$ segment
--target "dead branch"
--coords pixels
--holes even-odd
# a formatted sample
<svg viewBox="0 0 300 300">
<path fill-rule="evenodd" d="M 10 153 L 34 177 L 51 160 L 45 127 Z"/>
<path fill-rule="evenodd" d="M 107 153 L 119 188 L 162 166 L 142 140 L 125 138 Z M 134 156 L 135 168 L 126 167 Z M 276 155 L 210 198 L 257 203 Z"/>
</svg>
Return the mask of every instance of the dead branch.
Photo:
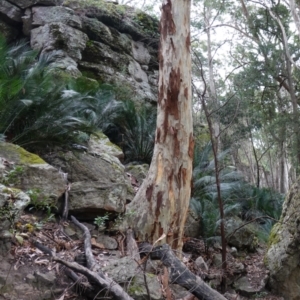
<svg viewBox="0 0 300 300">
<path fill-rule="evenodd" d="M 32 244 L 45 253 L 49 254 L 53 260 L 61 264 L 78 273 L 85 275 L 92 286 L 97 286 L 103 291 L 107 291 L 111 294 L 116 298 L 120 300 L 133 300 L 124 290 L 121 286 L 108 277 L 104 275 L 102 271 L 98 270 L 95 272 L 75 262 L 69 262 L 62 259 L 58 257 L 47 247 L 36 241 L 33 241 Z M 97 267 L 91 250 L 91 243 L 90 239 L 91 237 L 89 231 L 86 226 L 77 221 L 75 217 L 71 217 L 73 222 L 79 227 L 83 230 L 85 238 L 84 242 L 85 246 L 85 253 L 87 261 L 87 264 L 94 268 Z"/>
<path fill-rule="evenodd" d="M 62 218 L 65 222 L 66 221 L 68 217 L 69 199 L 69 193 L 71 186 L 71 185 L 72 184 L 68 183 L 65 191 L 64 204 L 63 212 L 62 214 Z"/>
<path fill-rule="evenodd" d="M 151 259 L 161 260 L 164 265 L 169 268 L 169 274 L 170 282 L 178 284 L 187 289 L 191 293 L 199 299 L 206 300 L 212 300 L 210 299 L 219 300 L 227 300 L 221 294 L 214 290 L 208 285 L 199 277 L 194 274 L 176 257 L 174 253 L 171 249 L 169 245 L 165 244 L 165 245 L 155 247 L 150 255 Z"/>
<path fill-rule="evenodd" d="M 92 253 L 91 242 L 91 235 L 89 230 L 86 226 L 81 223 L 73 216 L 71 216 L 71 219 L 76 226 L 80 228 L 83 232 L 84 240 L 84 245 L 85 253 L 87 264 L 87 268 L 93 271 L 96 267 L 97 265 L 95 261 L 94 257 Z M 104 274 L 100 271 L 98 270 L 99 275 L 103 278 L 104 278 Z"/>
</svg>

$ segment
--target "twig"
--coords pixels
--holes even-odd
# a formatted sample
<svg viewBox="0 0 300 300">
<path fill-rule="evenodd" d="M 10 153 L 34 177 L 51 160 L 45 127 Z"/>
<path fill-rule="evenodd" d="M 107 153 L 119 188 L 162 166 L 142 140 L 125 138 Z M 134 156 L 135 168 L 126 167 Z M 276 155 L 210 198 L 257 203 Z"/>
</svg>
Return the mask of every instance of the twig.
<svg viewBox="0 0 300 300">
<path fill-rule="evenodd" d="M 65 196 L 64 207 L 63 211 L 62 218 L 64 221 L 67 220 L 68 216 L 69 198 L 69 193 L 71 186 L 70 182 L 69 184 L 68 182 L 65 192 Z"/>
</svg>

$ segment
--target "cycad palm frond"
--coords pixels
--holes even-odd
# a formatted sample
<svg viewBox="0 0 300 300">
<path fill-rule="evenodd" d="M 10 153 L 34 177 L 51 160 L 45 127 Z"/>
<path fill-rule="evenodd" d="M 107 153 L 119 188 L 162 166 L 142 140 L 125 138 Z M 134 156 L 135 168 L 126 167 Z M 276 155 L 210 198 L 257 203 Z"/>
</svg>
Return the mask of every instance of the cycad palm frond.
<svg viewBox="0 0 300 300">
<path fill-rule="evenodd" d="M 125 157 L 125 161 L 137 161 L 146 163 L 150 163 L 152 158 L 154 145 L 156 124 L 156 111 L 152 108 L 144 107 L 136 108 L 134 101 L 124 101 L 122 110 L 118 112 L 118 115 L 114 121 L 115 125 L 119 128 L 122 134 L 122 147 L 124 151 Z"/>
</svg>

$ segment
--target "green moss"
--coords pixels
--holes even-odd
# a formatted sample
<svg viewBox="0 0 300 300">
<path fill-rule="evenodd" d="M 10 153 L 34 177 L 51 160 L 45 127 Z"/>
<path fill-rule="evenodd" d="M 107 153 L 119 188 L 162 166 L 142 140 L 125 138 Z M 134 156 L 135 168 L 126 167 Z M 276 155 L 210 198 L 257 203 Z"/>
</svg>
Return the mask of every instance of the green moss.
<svg viewBox="0 0 300 300">
<path fill-rule="evenodd" d="M 17 150 L 20 156 L 20 163 L 23 164 L 46 164 L 46 162 L 41 158 L 38 155 L 31 153 L 20 147 L 18 147 Z"/>
<path fill-rule="evenodd" d="M 115 149 L 115 150 L 122 151 L 121 148 L 114 144 L 115 143 L 110 142 L 110 141 L 106 135 L 99 131 L 98 133 L 97 131 L 97 133 L 93 135 L 93 139 L 96 141 L 108 140 L 105 143 L 105 145 L 111 147 Z"/>
<path fill-rule="evenodd" d="M 140 26 L 144 32 L 154 37 L 159 35 L 159 23 L 158 19 L 156 19 L 150 16 L 142 11 L 138 10 L 134 16 L 133 15 L 133 20 Z"/>
<path fill-rule="evenodd" d="M 280 236 L 279 238 L 278 232 L 280 228 L 280 224 L 281 225 L 279 222 L 275 224 L 272 229 L 268 240 L 268 248 L 269 248 L 273 245 L 278 243 L 280 240 Z"/>
<path fill-rule="evenodd" d="M 112 3 L 109 3 L 103 0 L 79 0 L 75 1 L 71 0 L 65 0 L 64 2 L 64 6 L 68 6 L 72 7 L 75 5 L 76 7 L 83 8 L 92 8 L 92 7 L 104 10 L 110 13 L 111 14 L 117 14 L 121 15 L 125 14 L 126 10 L 126 6 L 124 5 L 116 5 Z"/>
<path fill-rule="evenodd" d="M 0 143 L 0 151 L 1 155 L 5 157 L 6 159 L 14 161 L 17 164 L 45 164 L 45 161 L 35 154 L 33 154 L 27 151 L 21 147 L 13 144 L 7 143 Z"/>
<path fill-rule="evenodd" d="M 143 293 L 144 291 L 143 287 L 138 284 L 137 283 L 135 279 L 136 278 L 133 278 L 129 287 L 128 288 L 128 294 L 133 296 L 139 294 Z"/>
<path fill-rule="evenodd" d="M 17 188 L 4 188 L 1 192 L 6 194 L 10 194 L 13 193 L 13 195 L 16 195 L 21 192 L 21 190 Z"/>
</svg>

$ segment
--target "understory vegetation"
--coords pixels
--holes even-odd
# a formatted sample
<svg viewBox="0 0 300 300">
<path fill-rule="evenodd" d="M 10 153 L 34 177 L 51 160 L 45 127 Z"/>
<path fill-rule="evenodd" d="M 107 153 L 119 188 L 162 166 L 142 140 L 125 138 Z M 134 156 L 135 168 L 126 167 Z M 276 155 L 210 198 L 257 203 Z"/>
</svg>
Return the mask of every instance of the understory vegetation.
<svg viewBox="0 0 300 300">
<path fill-rule="evenodd" d="M 218 156 L 221 170 L 219 174 L 221 192 L 224 209 L 225 221 L 236 216 L 246 222 L 252 221 L 255 226 L 257 237 L 262 241 L 266 242 L 272 227 L 276 221 L 278 221 L 281 213 L 283 201 L 283 195 L 269 188 L 258 188 L 246 182 L 243 175 L 234 167 L 229 164 L 230 151 L 223 151 Z M 220 211 L 217 199 L 217 189 L 214 160 L 212 160 L 212 150 L 209 142 L 201 151 L 195 151 L 193 178 L 193 191 L 190 206 L 198 220 L 200 220 L 202 237 L 208 242 L 218 235 L 220 222 Z"/>
<path fill-rule="evenodd" d="M 22 41 L 12 46 L 7 46 L 4 38 L 0 38 L 0 140 L 17 144 L 31 151 L 39 153 L 59 146 L 66 149 L 71 148 L 75 145 L 86 145 L 91 134 L 96 134 L 100 129 L 116 144 L 122 148 L 125 156 L 125 162 L 151 163 L 155 139 L 156 117 L 156 109 L 150 106 L 137 106 L 132 100 L 116 101 L 115 96 L 115 87 L 107 85 L 100 85 L 95 81 L 83 77 L 74 79 L 58 70 L 55 65 L 55 59 L 60 55 L 59 51 L 50 54 L 39 54 L 31 49 L 26 41 Z M 282 206 L 283 196 L 270 189 L 256 187 L 246 182 L 243 175 L 234 167 L 230 165 L 230 149 L 218 153 L 218 160 L 221 166 L 220 177 L 220 186 L 226 220 L 235 215 L 245 221 L 254 220 L 262 239 L 266 239 L 274 222 L 279 218 Z M 190 206 L 201 222 L 202 235 L 207 241 L 218 234 L 218 229 L 220 222 L 220 214 L 217 198 L 217 189 L 215 173 L 215 165 L 212 159 L 212 146 L 208 143 L 203 147 L 196 147 L 195 154 L 193 178 L 194 182 Z"/>
</svg>

